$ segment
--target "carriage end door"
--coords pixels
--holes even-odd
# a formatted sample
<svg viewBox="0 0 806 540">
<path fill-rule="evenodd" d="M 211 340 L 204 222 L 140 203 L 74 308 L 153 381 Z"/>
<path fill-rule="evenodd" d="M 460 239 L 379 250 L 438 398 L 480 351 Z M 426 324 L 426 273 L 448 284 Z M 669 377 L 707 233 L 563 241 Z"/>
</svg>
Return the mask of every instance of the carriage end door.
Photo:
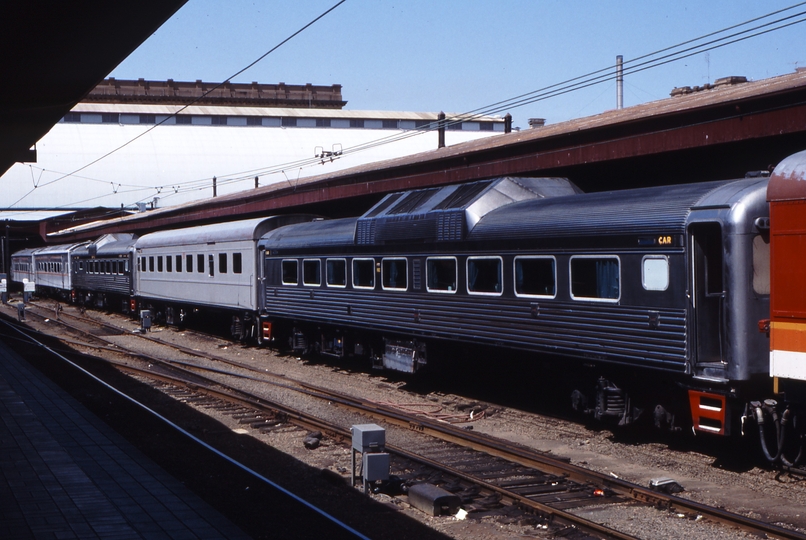
<svg viewBox="0 0 806 540">
<path fill-rule="evenodd" d="M 692 287 L 691 299 L 694 325 L 693 361 L 695 365 L 719 363 L 724 363 L 724 294 L 723 247 L 721 226 L 718 222 L 694 223 L 689 228 Z"/>
</svg>

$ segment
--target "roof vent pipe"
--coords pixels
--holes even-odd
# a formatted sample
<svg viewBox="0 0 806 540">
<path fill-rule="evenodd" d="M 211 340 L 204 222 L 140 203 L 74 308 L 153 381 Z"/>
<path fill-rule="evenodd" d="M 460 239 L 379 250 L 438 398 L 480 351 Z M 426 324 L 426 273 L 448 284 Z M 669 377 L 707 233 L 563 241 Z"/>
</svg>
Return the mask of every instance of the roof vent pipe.
<svg viewBox="0 0 806 540">
<path fill-rule="evenodd" d="M 438 148 L 445 148 L 445 129 L 446 123 L 445 121 L 446 117 L 444 112 L 440 112 L 438 115 Z"/>
<path fill-rule="evenodd" d="M 616 82 L 617 100 L 616 109 L 623 109 L 623 55 L 616 55 Z"/>
</svg>

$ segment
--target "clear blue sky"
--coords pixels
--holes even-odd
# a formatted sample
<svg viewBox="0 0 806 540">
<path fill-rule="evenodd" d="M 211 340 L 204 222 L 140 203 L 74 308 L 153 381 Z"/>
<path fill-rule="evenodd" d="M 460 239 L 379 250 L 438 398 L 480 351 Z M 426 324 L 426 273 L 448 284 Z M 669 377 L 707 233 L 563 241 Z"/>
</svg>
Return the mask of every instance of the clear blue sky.
<svg viewBox="0 0 806 540">
<path fill-rule="evenodd" d="M 599 1 L 549 0 L 516 1 L 502 0 L 349 0 L 237 79 L 233 82 L 341 84 L 349 109 L 465 112 L 613 65 L 619 53 L 627 60 L 796 4 L 795 0 L 693 0 L 665 1 L 603 0 Z M 258 1 L 191 0 L 109 75 L 122 79 L 223 81 L 336 3 L 336 0 Z M 623 103 L 628 106 L 667 97 L 674 86 L 698 86 L 724 76 L 741 75 L 757 80 L 791 72 L 806 65 L 806 22 L 626 77 Z M 590 88 L 509 110 L 517 126 L 526 127 L 529 117 L 544 117 L 550 123 L 596 114 L 615 106 L 615 81 L 611 80 Z M 805 5 L 786 14 L 806 11 Z"/>
</svg>

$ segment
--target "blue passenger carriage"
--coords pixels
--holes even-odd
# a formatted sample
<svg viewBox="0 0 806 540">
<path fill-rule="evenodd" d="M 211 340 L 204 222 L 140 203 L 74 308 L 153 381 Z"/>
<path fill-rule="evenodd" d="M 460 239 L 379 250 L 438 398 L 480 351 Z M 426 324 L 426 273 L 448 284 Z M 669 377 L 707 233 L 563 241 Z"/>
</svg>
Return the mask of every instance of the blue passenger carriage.
<svg viewBox="0 0 806 540">
<path fill-rule="evenodd" d="M 766 336 L 757 331 L 757 322 L 769 312 L 768 208 L 765 200 L 766 180 L 755 179 L 585 194 L 560 179 L 500 179 L 389 195 L 360 218 L 293 225 L 267 233 L 259 242 L 265 253 L 262 312 L 264 328 L 301 351 L 313 349 L 336 356 L 367 355 L 379 366 L 411 372 L 425 364 L 434 341 L 488 345 L 538 353 L 581 378 L 573 399 L 576 408 L 626 423 L 654 414 L 656 423 L 677 427 L 688 417 L 695 429 L 726 435 L 741 413 L 740 400 L 768 373 Z"/>
<path fill-rule="evenodd" d="M 119 309 L 125 313 L 134 310 L 133 299 L 134 242 L 138 239 L 135 235 L 127 233 L 106 234 L 95 241 L 73 250 L 73 283 L 75 298 L 79 303 L 96 307 Z"/>
</svg>

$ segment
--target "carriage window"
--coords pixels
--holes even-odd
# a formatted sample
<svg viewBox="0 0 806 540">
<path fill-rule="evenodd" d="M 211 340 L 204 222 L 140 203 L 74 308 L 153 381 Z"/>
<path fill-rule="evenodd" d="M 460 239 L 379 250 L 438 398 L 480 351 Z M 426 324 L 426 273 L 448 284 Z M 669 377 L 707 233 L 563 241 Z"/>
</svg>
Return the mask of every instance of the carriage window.
<svg viewBox="0 0 806 540">
<path fill-rule="evenodd" d="M 753 239 L 753 289 L 755 293 L 763 295 L 770 295 L 770 242 L 769 235 L 756 235 Z"/>
<path fill-rule="evenodd" d="M 193 255 L 185 255 L 186 271 L 187 273 L 193 272 Z"/>
<path fill-rule="evenodd" d="M 406 290 L 407 286 L 407 260 L 403 258 L 384 258 L 382 261 L 382 289 Z"/>
<path fill-rule="evenodd" d="M 242 273 L 242 253 L 233 253 L 233 273 L 240 274 Z"/>
<path fill-rule="evenodd" d="M 353 287 L 358 288 L 365 288 L 372 289 L 375 285 L 375 263 L 374 259 L 353 259 L 352 264 L 353 278 Z"/>
<path fill-rule="evenodd" d="M 163 272 L 163 256 L 158 256 L 157 259 L 157 272 Z"/>
<path fill-rule="evenodd" d="M 669 282 L 669 266 L 668 259 L 664 256 L 647 256 L 643 258 L 642 267 L 642 283 L 645 290 L 654 291 L 664 291 L 668 288 Z"/>
<path fill-rule="evenodd" d="M 122 261 L 117 261 L 117 274 L 122 275 L 124 274 L 124 262 Z"/>
<path fill-rule="evenodd" d="M 227 265 L 227 254 L 225 253 L 220 253 L 218 257 L 219 259 L 219 272 L 223 274 L 223 273 L 227 273 L 228 270 Z"/>
<path fill-rule="evenodd" d="M 124 272 L 127 273 L 129 272 L 129 262 L 130 261 L 126 260 L 124 262 Z"/>
<path fill-rule="evenodd" d="M 204 273 L 204 255 L 202 254 L 197 254 L 197 272 L 200 273 Z"/>
<path fill-rule="evenodd" d="M 182 272 L 182 255 L 177 255 L 176 254 L 175 259 L 176 272 Z"/>
<path fill-rule="evenodd" d="M 516 257 L 514 267 L 515 289 L 516 296 L 535 296 L 548 297 L 552 298 L 556 296 L 556 260 L 552 257 Z"/>
<path fill-rule="evenodd" d="M 312 285 L 317 286 L 321 284 L 321 261 L 318 259 L 307 259 L 303 261 L 303 285 Z"/>
<path fill-rule="evenodd" d="M 154 272 L 154 256 L 149 256 L 149 272 Z"/>
<path fill-rule="evenodd" d="M 215 276 L 215 269 L 214 258 L 213 254 L 209 254 L 208 257 L 208 274 L 211 278 Z M 202 255 L 202 259 L 203 261 L 203 257 Z"/>
<path fill-rule="evenodd" d="M 437 257 L 426 259 L 426 288 L 428 292 L 456 292 L 457 284 L 457 260 L 453 257 Z"/>
<path fill-rule="evenodd" d="M 79 261 L 79 269 L 80 271 L 84 271 L 84 265 L 83 261 Z"/>
<path fill-rule="evenodd" d="M 467 262 L 467 282 L 468 292 L 474 294 L 491 294 L 500 295 L 503 290 L 503 274 L 502 269 L 503 265 L 501 257 L 468 257 Z"/>
<path fill-rule="evenodd" d="M 571 278 L 571 296 L 575 299 L 585 299 L 614 301 L 619 299 L 620 295 L 619 268 L 619 259 L 615 257 L 596 257 L 580 256 L 571 258 L 570 274 Z"/>
<path fill-rule="evenodd" d="M 169 255 L 167 256 L 166 257 L 166 271 L 169 272 L 173 272 L 173 257 Z"/>
<path fill-rule="evenodd" d="M 298 285 L 298 260 L 282 260 L 282 283 L 285 285 Z"/>
<path fill-rule="evenodd" d="M 337 287 L 346 287 L 346 259 L 327 259 L 326 264 L 326 282 L 328 286 Z"/>
</svg>

